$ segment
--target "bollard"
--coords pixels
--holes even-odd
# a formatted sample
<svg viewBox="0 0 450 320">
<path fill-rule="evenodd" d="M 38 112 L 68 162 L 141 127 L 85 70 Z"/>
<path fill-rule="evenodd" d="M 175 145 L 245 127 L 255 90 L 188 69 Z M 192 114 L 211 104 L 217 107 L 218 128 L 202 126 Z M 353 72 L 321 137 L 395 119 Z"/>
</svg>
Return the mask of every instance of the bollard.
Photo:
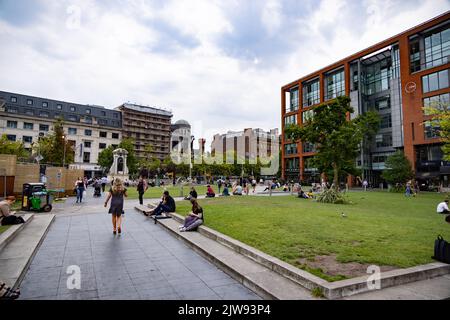
<svg viewBox="0 0 450 320">
<path fill-rule="evenodd" d="M 272 196 L 272 187 L 270 184 L 269 189 L 269 196 Z"/>
<path fill-rule="evenodd" d="M 180 185 L 180 197 L 184 197 L 183 194 L 183 185 Z"/>
</svg>

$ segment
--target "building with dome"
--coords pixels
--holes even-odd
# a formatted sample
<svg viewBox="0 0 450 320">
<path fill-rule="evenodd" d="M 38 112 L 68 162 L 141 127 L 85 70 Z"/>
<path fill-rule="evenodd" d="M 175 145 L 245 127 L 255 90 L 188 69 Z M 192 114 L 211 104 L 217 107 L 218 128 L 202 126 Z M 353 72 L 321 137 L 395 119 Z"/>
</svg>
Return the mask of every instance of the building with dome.
<svg viewBox="0 0 450 320">
<path fill-rule="evenodd" d="M 171 151 L 178 155 L 176 156 L 180 159 L 183 155 L 190 154 L 191 146 L 191 125 L 185 120 L 179 120 L 171 125 L 171 142 L 170 140 Z"/>
</svg>

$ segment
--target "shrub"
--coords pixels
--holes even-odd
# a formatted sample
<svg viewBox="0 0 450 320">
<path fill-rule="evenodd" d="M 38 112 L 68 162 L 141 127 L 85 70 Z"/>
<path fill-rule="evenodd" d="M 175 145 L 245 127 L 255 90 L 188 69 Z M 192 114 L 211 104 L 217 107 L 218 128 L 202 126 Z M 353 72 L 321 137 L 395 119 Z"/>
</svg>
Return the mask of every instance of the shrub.
<svg viewBox="0 0 450 320">
<path fill-rule="evenodd" d="M 317 197 L 317 201 L 322 203 L 343 204 L 349 204 L 350 202 L 347 198 L 342 192 L 338 191 L 333 188 L 324 191 L 320 194 Z"/>
</svg>

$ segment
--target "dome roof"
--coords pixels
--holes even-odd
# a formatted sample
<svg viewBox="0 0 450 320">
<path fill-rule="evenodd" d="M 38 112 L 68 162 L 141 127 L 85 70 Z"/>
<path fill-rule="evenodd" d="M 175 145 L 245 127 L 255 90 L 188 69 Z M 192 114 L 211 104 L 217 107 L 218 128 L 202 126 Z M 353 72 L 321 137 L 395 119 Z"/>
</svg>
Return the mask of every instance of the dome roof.
<svg viewBox="0 0 450 320">
<path fill-rule="evenodd" d="M 179 120 L 175 122 L 175 125 L 188 126 L 190 127 L 189 121 L 188 123 L 186 120 Z"/>
</svg>

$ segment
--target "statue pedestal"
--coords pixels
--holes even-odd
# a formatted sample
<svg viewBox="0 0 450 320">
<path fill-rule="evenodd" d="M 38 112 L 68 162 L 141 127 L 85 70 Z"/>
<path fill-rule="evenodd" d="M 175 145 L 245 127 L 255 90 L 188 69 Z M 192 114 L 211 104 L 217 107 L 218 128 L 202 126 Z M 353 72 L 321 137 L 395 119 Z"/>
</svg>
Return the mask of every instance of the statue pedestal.
<svg viewBox="0 0 450 320">
<path fill-rule="evenodd" d="M 128 175 L 122 174 L 116 174 L 114 175 L 108 175 L 108 177 L 107 177 L 109 181 L 112 181 L 112 179 L 118 178 L 122 180 L 122 182 L 129 181 L 129 175 L 127 174 Z"/>
<path fill-rule="evenodd" d="M 120 149 L 120 148 L 113 151 L 113 164 L 109 170 L 108 179 L 110 181 L 115 178 L 120 178 L 123 182 L 128 181 L 129 181 L 129 177 L 127 163 L 127 158 L 128 152 L 124 149 Z"/>
</svg>

